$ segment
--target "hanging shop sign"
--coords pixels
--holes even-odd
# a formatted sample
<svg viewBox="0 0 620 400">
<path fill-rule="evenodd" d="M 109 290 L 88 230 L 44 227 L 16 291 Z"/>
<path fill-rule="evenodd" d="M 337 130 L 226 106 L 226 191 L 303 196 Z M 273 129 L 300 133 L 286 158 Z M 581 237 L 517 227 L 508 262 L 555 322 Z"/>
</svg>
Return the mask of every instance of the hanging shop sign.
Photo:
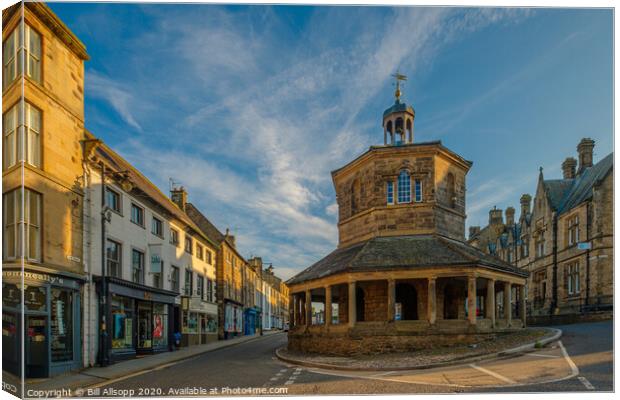
<svg viewBox="0 0 620 400">
<path fill-rule="evenodd" d="M 151 273 L 161 273 L 162 271 L 161 264 L 162 266 L 162 244 L 149 244 L 149 251 L 151 263 Z"/>
</svg>

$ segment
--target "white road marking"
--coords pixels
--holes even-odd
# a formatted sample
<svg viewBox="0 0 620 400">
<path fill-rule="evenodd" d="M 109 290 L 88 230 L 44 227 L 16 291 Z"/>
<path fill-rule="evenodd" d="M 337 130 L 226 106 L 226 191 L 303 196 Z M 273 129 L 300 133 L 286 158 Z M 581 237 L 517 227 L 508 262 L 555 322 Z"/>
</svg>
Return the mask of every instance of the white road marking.
<svg viewBox="0 0 620 400">
<path fill-rule="evenodd" d="M 289 380 L 285 382 L 284 385 L 290 385 L 294 383 L 294 382 L 293 380 Z"/>
<path fill-rule="evenodd" d="M 559 356 L 553 355 L 544 354 L 530 353 L 526 353 L 523 355 L 530 356 L 542 357 L 551 358 L 559 358 Z"/>
<path fill-rule="evenodd" d="M 578 378 L 585 387 L 589 390 L 595 390 L 595 387 L 587 380 L 588 379 L 582 376 L 579 376 Z"/>
<path fill-rule="evenodd" d="M 487 374 L 498 379 L 510 384 L 516 384 L 517 382 L 513 380 L 495 372 L 478 366 L 474 364 L 469 364 L 470 367 Z"/>
<path fill-rule="evenodd" d="M 276 377 L 272 377 L 271 379 L 270 377 L 270 381 L 276 381 L 280 378 Z"/>
<path fill-rule="evenodd" d="M 288 369 L 286 368 L 283 369 L 282 370 L 281 368 L 280 373 L 284 373 L 288 371 Z"/>
<path fill-rule="evenodd" d="M 567 362 L 571 368 L 572 371 L 574 375 L 575 376 L 579 374 L 579 370 L 575 364 L 569 356 L 566 350 L 561 341 L 558 341 L 559 346 L 564 357 Z"/>
</svg>

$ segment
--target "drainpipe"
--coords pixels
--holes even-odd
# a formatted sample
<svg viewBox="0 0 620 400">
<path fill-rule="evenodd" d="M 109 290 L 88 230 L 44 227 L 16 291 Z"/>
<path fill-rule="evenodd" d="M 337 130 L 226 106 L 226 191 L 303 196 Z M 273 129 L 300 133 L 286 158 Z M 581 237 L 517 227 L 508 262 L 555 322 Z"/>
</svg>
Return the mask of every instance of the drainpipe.
<svg viewBox="0 0 620 400">
<path fill-rule="evenodd" d="M 590 243 L 591 237 L 590 239 L 591 231 L 591 204 L 589 201 L 586 205 L 586 240 L 588 243 L 588 247 L 586 251 L 586 294 L 585 303 L 586 307 L 589 306 L 590 292 L 590 250 L 591 245 Z"/>
<path fill-rule="evenodd" d="M 106 256 L 105 252 L 106 238 L 106 218 L 105 213 L 106 209 L 105 198 L 105 165 L 102 161 L 101 166 L 101 247 L 101 258 L 102 294 L 102 308 L 101 323 L 100 346 L 101 351 L 100 360 L 100 364 L 106 367 L 109 363 L 109 358 L 107 352 L 107 326 L 108 304 L 108 291 L 106 275 Z"/>
<path fill-rule="evenodd" d="M 550 309 L 550 315 L 554 314 L 558 304 L 558 276 L 557 253 L 557 230 L 558 226 L 557 213 L 553 211 L 552 220 L 552 235 L 553 245 L 552 249 L 553 259 L 553 265 L 552 288 L 552 303 Z"/>
</svg>

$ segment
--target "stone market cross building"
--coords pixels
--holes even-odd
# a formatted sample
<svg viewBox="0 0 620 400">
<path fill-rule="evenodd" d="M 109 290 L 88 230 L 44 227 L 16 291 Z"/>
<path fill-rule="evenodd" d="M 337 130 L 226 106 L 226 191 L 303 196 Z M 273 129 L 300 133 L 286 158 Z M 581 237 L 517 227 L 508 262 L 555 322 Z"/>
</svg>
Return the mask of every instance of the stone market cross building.
<svg viewBox="0 0 620 400">
<path fill-rule="evenodd" d="M 287 282 L 290 288 L 290 313 L 289 350 L 332 354 L 348 354 L 411 350 L 430 346 L 469 343 L 492 338 L 498 333 L 524 327 L 526 273 L 465 243 L 465 177 L 472 164 L 438 142 L 414 143 L 414 108 L 400 101 L 400 90 L 397 84 L 395 104 L 383 113 L 384 145 L 375 146 L 343 167 L 332 172 L 339 210 L 339 244 L 337 249 Z"/>
</svg>

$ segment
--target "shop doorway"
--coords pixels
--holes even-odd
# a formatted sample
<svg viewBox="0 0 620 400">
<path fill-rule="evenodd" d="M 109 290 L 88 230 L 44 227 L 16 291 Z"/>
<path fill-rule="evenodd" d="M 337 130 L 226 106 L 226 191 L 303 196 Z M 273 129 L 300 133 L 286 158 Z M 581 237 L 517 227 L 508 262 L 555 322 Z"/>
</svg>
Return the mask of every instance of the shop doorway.
<svg viewBox="0 0 620 400">
<path fill-rule="evenodd" d="M 146 303 L 138 302 L 137 319 L 138 317 L 137 330 L 137 351 L 152 350 L 152 309 L 150 303 Z"/>
<path fill-rule="evenodd" d="M 37 316 L 31 315 L 26 315 L 25 318 L 26 327 L 25 332 L 25 371 L 26 377 L 33 378 L 38 378 L 47 377 L 48 356 L 47 333 L 47 315 L 41 315 Z"/>
</svg>

